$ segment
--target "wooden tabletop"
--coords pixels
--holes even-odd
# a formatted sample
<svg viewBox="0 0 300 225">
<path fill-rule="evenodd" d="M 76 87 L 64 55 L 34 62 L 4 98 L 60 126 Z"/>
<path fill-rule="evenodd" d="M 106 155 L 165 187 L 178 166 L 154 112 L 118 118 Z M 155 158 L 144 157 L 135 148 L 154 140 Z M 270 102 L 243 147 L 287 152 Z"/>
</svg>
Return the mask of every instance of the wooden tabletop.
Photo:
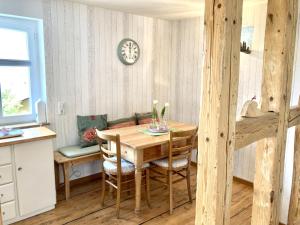
<svg viewBox="0 0 300 225">
<path fill-rule="evenodd" d="M 13 145 L 23 143 L 48 139 L 54 138 L 56 137 L 56 133 L 45 127 L 34 127 L 36 128 L 31 128 L 23 129 L 24 134 L 22 136 L 10 138 L 2 139 L 0 141 L 0 147 Z"/>
<path fill-rule="evenodd" d="M 121 144 L 128 146 L 135 149 L 143 149 L 163 144 L 168 143 L 169 139 L 169 135 L 167 134 L 159 136 L 153 136 L 143 133 L 142 130 L 148 129 L 149 125 L 150 124 L 144 124 L 146 125 L 141 125 L 123 128 L 118 128 L 116 129 L 101 131 L 105 134 L 114 135 L 119 134 L 120 136 L 120 140 Z M 177 131 L 186 131 L 191 130 L 196 128 L 196 126 L 194 125 L 182 123 L 181 122 L 169 121 L 168 123 L 168 127 Z"/>
</svg>

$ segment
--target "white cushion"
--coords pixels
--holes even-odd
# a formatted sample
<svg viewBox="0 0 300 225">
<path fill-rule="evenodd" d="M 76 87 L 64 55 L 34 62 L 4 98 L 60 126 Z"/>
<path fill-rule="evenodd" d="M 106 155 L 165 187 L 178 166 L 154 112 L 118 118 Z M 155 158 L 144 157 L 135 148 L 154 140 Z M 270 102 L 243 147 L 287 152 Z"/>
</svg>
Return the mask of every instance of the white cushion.
<svg viewBox="0 0 300 225">
<path fill-rule="evenodd" d="M 121 170 L 122 174 L 126 174 L 131 173 L 135 171 L 135 165 L 123 159 L 121 159 Z M 116 174 L 117 172 L 117 164 L 109 161 L 104 161 L 103 163 L 103 167 L 105 171 L 106 172 L 110 174 Z M 144 163 L 143 168 L 144 169 L 149 167 L 151 165 L 148 163 Z M 116 162 L 117 162 L 117 158 L 115 157 L 110 158 L 110 159 Z"/>
<path fill-rule="evenodd" d="M 178 168 L 182 167 L 187 166 L 188 162 L 189 161 L 185 158 L 181 159 L 179 159 L 173 160 L 172 167 L 173 168 Z M 156 160 L 152 162 L 152 163 L 156 165 L 164 168 L 168 168 L 169 167 L 169 163 L 168 158 L 163 159 L 157 160 Z"/>
</svg>

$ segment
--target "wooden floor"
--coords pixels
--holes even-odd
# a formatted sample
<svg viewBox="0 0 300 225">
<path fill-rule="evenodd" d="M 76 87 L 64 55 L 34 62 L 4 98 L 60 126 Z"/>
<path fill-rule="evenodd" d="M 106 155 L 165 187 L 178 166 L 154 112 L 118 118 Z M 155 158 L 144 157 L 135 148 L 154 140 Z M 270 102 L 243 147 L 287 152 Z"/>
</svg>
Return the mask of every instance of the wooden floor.
<svg viewBox="0 0 300 225">
<path fill-rule="evenodd" d="M 186 189 L 186 183 L 183 181 L 174 185 L 175 201 L 176 209 L 171 217 L 168 212 L 168 192 L 166 188 L 151 181 L 151 199 L 152 209 L 148 208 L 144 201 L 142 203 L 142 212 L 139 216 L 134 213 L 134 198 L 128 198 L 125 192 L 121 206 L 121 217 L 118 221 L 115 217 L 114 199 L 109 196 L 107 197 L 103 208 L 100 207 L 100 181 L 94 181 L 88 183 L 77 185 L 73 187 L 71 192 L 72 198 L 68 201 L 63 200 L 63 194 L 60 190 L 58 194 L 58 201 L 56 209 L 29 219 L 16 223 L 18 225 L 57 225 L 68 224 L 73 225 L 77 224 L 94 225 L 116 225 L 118 224 L 127 225 L 146 224 L 144 225 L 159 224 L 165 225 L 168 224 L 194 224 L 195 206 L 195 201 L 192 204 L 188 202 L 188 197 Z M 231 213 L 231 225 L 250 225 L 251 210 L 252 202 L 252 188 L 244 184 L 235 181 L 233 187 L 233 193 Z M 193 167 L 192 174 L 193 196 L 195 200 L 196 181 L 196 169 Z"/>
</svg>

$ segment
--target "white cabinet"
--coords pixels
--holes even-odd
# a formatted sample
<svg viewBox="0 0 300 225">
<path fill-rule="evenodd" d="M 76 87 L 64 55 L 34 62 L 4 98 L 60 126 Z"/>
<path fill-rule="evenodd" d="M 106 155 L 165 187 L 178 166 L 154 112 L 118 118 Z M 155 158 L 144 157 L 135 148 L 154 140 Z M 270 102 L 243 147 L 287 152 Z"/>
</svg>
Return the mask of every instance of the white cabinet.
<svg viewBox="0 0 300 225">
<path fill-rule="evenodd" d="M 9 146 L 5 147 L 2 147 L 0 153 L 0 167 L 1 165 L 10 164 L 11 162 L 11 147 Z"/>
<path fill-rule="evenodd" d="M 18 138 L 12 145 L 0 147 L 0 203 L 2 218 L 4 220 L 4 224 L 10 224 L 44 212 L 53 209 L 56 203 L 55 177 L 54 172 L 53 145 L 52 139 L 55 134 L 51 134 L 49 138 L 45 135 L 45 128 L 40 128 L 41 132 L 38 134 L 39 130 L 31 130 L 35 139 L 31 138 L 29 142 L 24 134 L 24 141 L 20 142 Z M 39 134 L 43 138 L 36 138 Z"/>
<path fill-rule="evenodd" d="M 11 201 L 13 201 L 15 198 L 14 184 L 12 183 L 8 183 L 10 184 L 2 185 L 0 187 L 0 201 L 1 203 L 5 203 Z"/>
<path fill-rule="evenodd" d="M 12 201 L 7 203 L 1 204 L 2 214 L 2 216 L 4 221 L 10 220 L 16 217 L 16 210 L 15 203 L 16 202 Z"/>
<path fill-rule="evenodd" d="M 39 141 L 28 143 L 16 145 L 14 148 L 16 171 L 16 177 L 18 189 L 18 195 L 20 214 L 22 216 L 37 210 L 43 209 L 51 205 L 54 205 L 56 200 L 55 197 L 55 182 L 53 161 L 53 157 L 52 140 L 47 140 L 45 141 Z"/>
<path fill-rule="evenodd" d="M 12 182 L 13 179 L 12 174 L 12 166 L 10 165 L 6 165 L 4 166 L 0 166 L 0 185 L 5 184 L 11 182 Z"/>
</svg>

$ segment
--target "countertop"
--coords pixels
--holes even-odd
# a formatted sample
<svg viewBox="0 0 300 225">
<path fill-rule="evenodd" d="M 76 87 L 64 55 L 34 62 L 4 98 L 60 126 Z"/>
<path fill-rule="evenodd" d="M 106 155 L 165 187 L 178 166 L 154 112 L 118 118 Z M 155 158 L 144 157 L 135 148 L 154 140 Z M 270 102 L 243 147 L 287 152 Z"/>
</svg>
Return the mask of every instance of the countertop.
<svg viewBox="0 0 300 225">
<path fill-rule="evenodd" d="M 10 138 L 2 139 L 0 141 L 0 147 L 8 146 L 18 144 L 25 143 L 42 140 L 51 139 L 56 137 L 56 133 L 49 129 L 45 127 L 41 126 L 42 127 L 38 127 L 22 129 L 24 133 L 22 136 Z"/>
</svg>

